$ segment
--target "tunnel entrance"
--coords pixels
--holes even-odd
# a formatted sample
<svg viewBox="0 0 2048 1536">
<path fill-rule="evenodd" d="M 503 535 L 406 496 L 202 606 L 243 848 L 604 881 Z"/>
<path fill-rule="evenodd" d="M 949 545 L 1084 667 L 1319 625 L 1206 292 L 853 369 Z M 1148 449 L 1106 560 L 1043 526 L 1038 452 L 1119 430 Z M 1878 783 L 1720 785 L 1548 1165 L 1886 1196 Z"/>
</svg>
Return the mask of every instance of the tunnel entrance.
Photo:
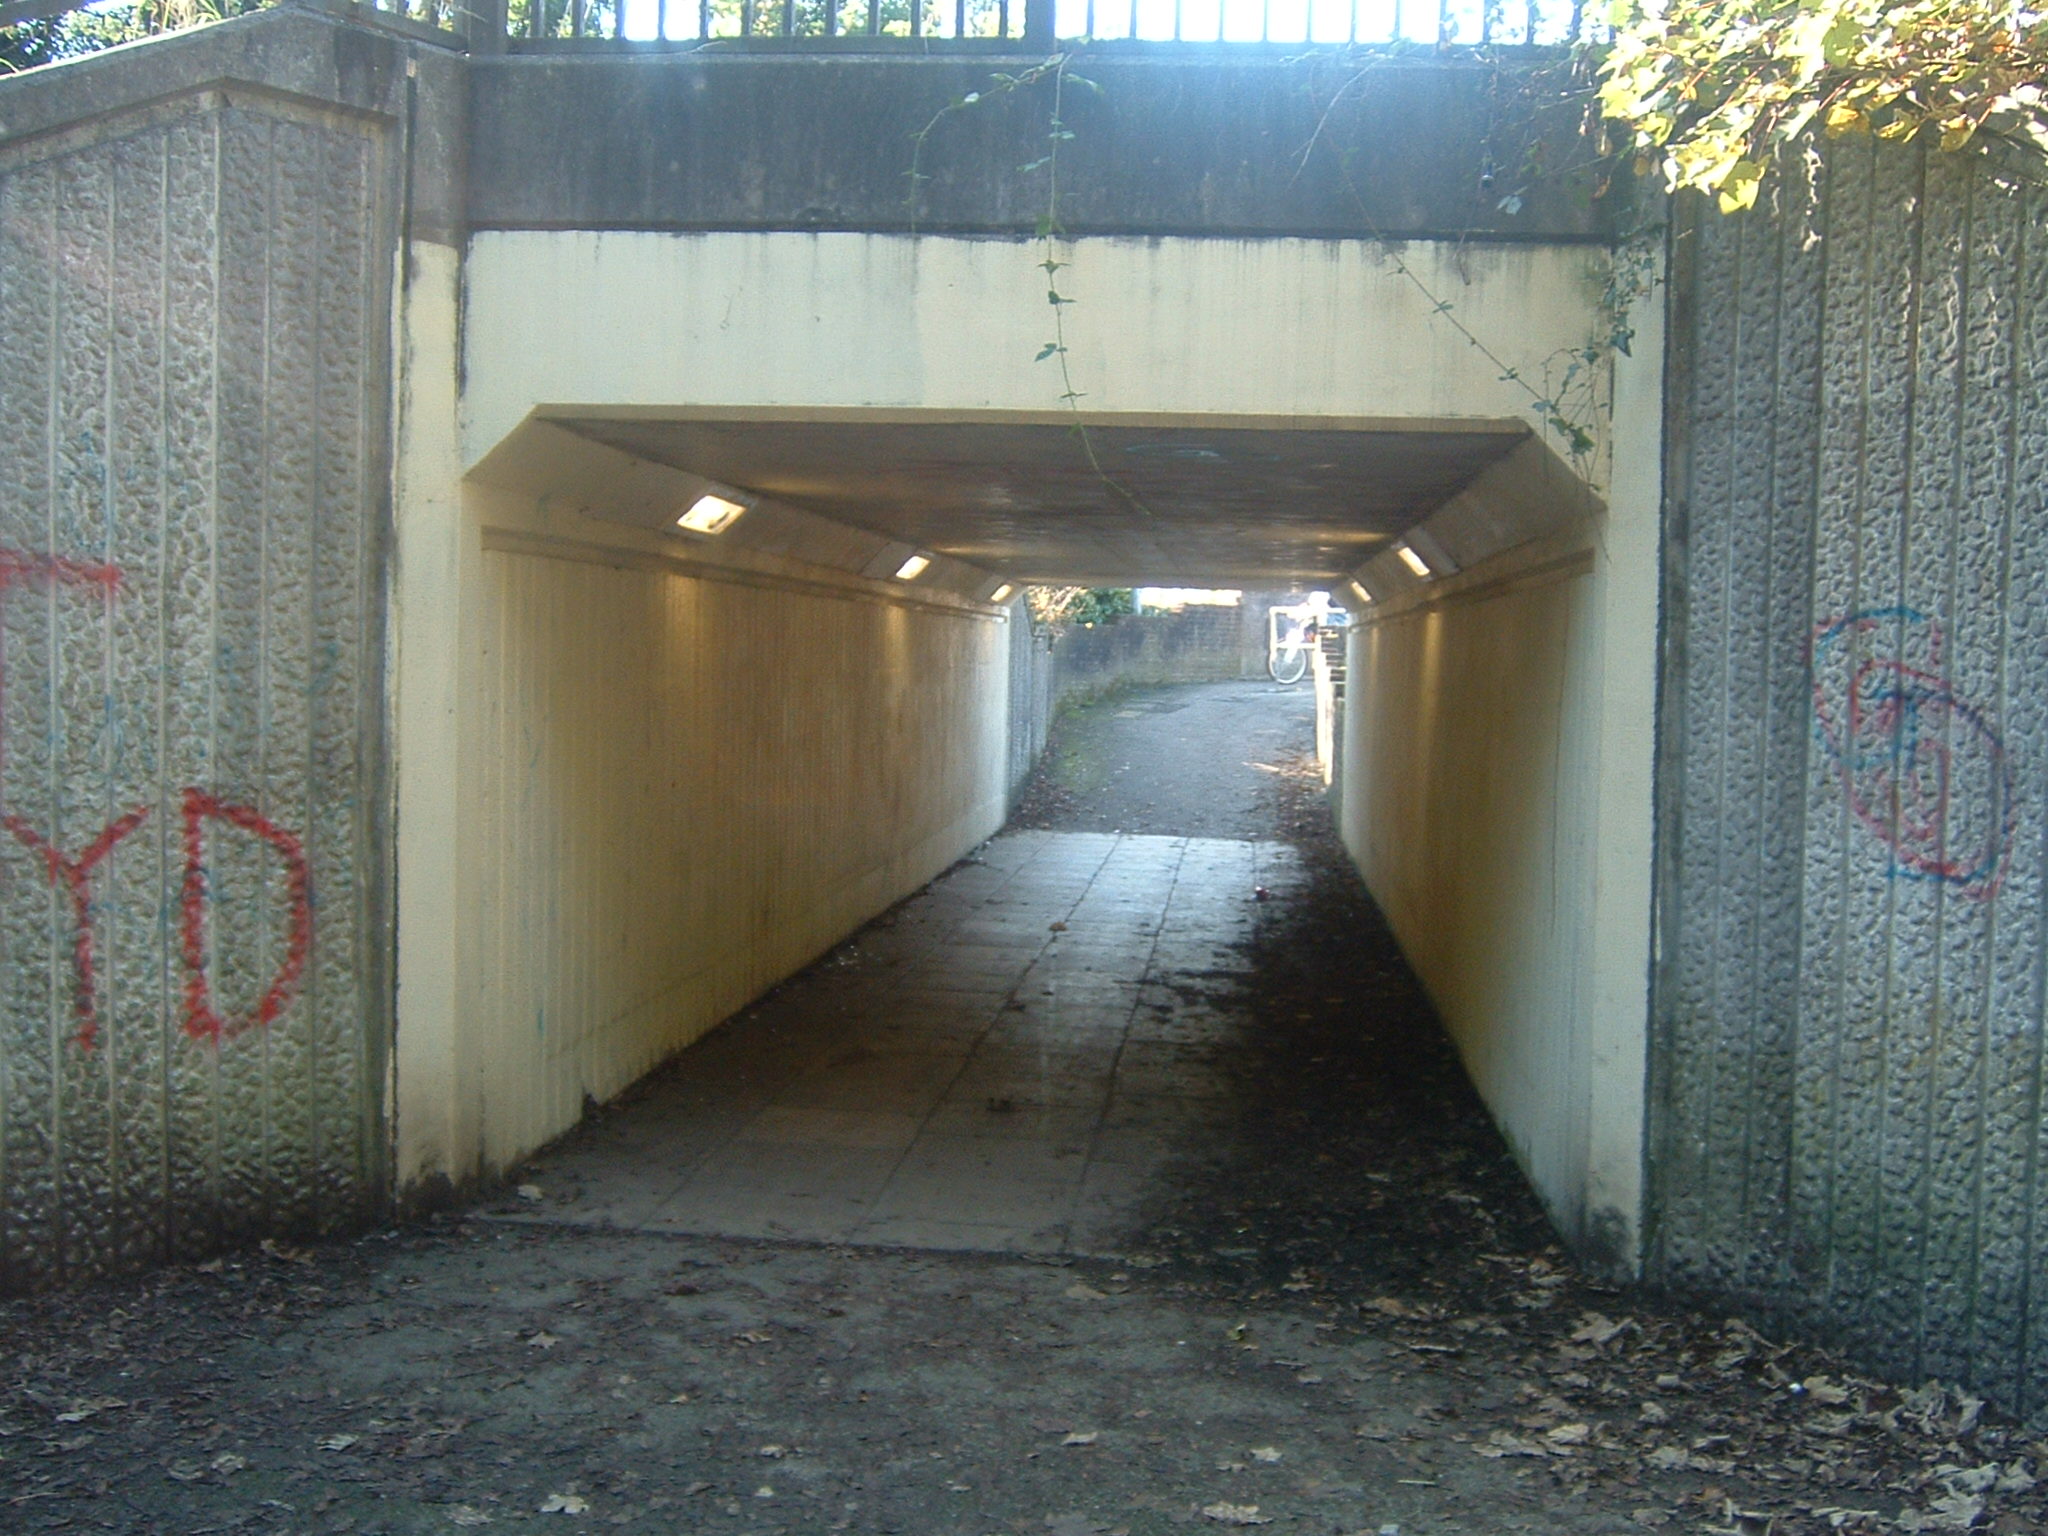
<svg viewBox="0 0 2048 1536">
<path fill-rule="evenodd" d="M 1116 690 L 1068 713 L 1009 827 L 953 869 L 688 1051 L 521 1174 L 530 1196 L 502 1208 L 517 1219 L 618 1229 L 872 1246 L 1165 1259 L 1274 1270 L 1279 1280 L 1343 1269 L 1411 1279 L 1439 1260 L 1448 1234 L 1478 1249 L 1511 1238 L 1541 1246 L 1543 1219 L 1458 1068 L 1453 1050 L 1333 838 L 1313 749 L 1312 691 L 1242 680 Z"/>
<path fill-rule="evenodd" d="M 543 406 L 480 458 L 463 486 L 480 537 L 470 710 L 483 771 L 451 871 L 482 987 L 443 1037 L 416 1031 L 399 1072 L 401 1157 L 426 1165 L 441 1125 L 496 1175 L 586 1118 L 508 1215 L 828 1242 L 1119 1252 L 1139 1233 L 1184 1229 L 1185 1168 L 1227 1146 L 1235 1189 L 1258 1185 L 1260 1135 L 1313 1120 L 1305 1167 L 1339 1154 L 1358 1104 L 1306 1117 L 1293 1095 L 1359 1048 L 1358 977 L 1409 976 L 1383 1042 L 1451 1063 L 1420 1122 L 1388 1109 L 1394 1142 L 1484 1097 L 1568 1238 L 1613 1208 L 1611 1266 L 1632 1263 L 1639 1105 L 1597 1095 L 1641 1044 L 1641 1013 L 1590 1017 L 1584 979 L 1635 966 L 1635 955 L 1594 953 L 1601 856 L 1602 746 L 1624 722 L 1603 668 L 1633 635 L 1607 626 L 1600 500 L 1522 420 L 815 411 Z M 1046 581 L 1117 587 L 1145 580 L 1259 591 L 1324 589 L 1360 621 L 1327 654 L 1352 680 L 1344 721 L 1260 680 L 1210 698 L 1127 699 L 1110 722 L 1165 734 L 1126 758 L 1024 784 L 1042 744 L 1041 644 L 1018 593 Z M 1361 925 L 1328 971 L 1292 972 L 1282 931 L 1314 929 L 1326 909 Z M 1331 1038 L 1281 1072 L 1266 1048 L 1341 1019 Z M 1403 1104 L 1392 1070 L 1358 1059 L 1353 1076 Z M 1200 789 L 1160 817 L 1152 804 L 1186 774 Z M 1326 874 L 1292 896 L 1312 844 Z M 1213 1214 L 1239 1199 L 1219 1186 L 1197 1203 Z M 1501 1147 L 1480 1111 L 1473 1146 Z"/>
</svg>

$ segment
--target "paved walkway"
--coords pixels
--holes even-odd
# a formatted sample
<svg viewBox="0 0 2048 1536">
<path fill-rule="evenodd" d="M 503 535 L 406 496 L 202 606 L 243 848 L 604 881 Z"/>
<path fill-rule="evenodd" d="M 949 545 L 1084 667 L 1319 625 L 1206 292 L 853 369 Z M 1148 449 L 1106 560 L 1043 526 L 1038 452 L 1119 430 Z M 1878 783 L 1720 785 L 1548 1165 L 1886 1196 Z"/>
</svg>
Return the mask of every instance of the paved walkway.
<svg viewBox="0 0 2048 1536">
<path fill-rule="evenodd" d="M 1250 964 L 1243 949 L 1266 905 L 1301 880 L 1300 856 L 1284 843 L 1030 831 L 1005 835 L 748 1012 L 717 1030 L 634 1096 L 540 1160 L 532 1175 L 543 1198 L 505 1209 L 520 1219 L 649 1231 L 1021 1253 L 1117 1253 L 1137 1234 L 1146 1205 L 1178 1162 L 1229 1130 L 1239 1111 L 1242 1012 L 1216 1000 Z"/>
</svg>

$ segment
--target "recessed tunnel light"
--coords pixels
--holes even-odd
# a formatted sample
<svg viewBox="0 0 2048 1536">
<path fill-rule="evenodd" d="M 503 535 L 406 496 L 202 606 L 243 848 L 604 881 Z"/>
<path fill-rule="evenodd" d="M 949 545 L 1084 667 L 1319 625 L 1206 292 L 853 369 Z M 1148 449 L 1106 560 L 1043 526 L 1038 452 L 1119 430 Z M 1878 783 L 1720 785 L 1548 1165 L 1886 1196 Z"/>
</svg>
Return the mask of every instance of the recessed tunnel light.
<svg viewBox="0 0 2048 1536">
<path fill-rule="evenodd" d="M 895 572 L 896 579 L 907 581 L 914 580 L 929 567 L 930 559 L 922 554 L 913 554 L 902 563 Z"/>
<path fill-rule="evenodd" d="M 1411 572 L 1420 578 L 1427 579 L 1433 574 L 1430 565 L 1409 545 L 1404 543 L 1397 546 L 1396 553 Z"/>
<path fill-rule="evenodd" d="M 1356 580 L 1350 580 L 1347 584 L 1356 595 L 1362 604 L 1369 605 L 1375 601 L 1372 594 L 1363 584 Z"/>
<path fill-rule="evenodd" d="M 677 520 L 678 526 L 689 531 L 712 536 L 722 532 L 747 510 L 745 504 L 712 494 L 705 494 L 697 499 Z"/>
<path fill-rule="evenodd" d="M 988 596 L 987 601 L 993 604 L 999 604 L 1005 602 L 1011 597 L 1015 590 L 1013 584 L 1003 583 L 994 589 Z"/>
</svg>

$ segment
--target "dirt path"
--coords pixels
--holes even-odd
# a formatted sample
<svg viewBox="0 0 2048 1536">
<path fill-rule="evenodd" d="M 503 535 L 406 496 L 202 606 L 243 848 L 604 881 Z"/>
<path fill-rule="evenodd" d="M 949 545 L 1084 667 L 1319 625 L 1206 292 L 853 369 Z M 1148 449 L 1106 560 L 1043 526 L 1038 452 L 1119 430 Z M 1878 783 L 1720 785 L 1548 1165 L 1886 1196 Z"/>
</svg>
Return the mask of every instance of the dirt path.
<svg viewBox="0 0 2048 1536">
<path fill-rule="evenodd" d="M 1907 1391 L 1853 1378 L 1824 1357 L 1573 1275 L 1318 813 L 1311 775 L 1297 756 L 1266 799 L 1267 832 L 1300 823 L 1306 887 L 1278 902 L 1235 968 L 1220 967 L 1174 1006 L 1235 1012 L 1263 1044 L 1236 1058 L 1249 1113 L 1187 1154 L 1130 1251 L 1103 1258 L 1039 1258 L 534 1228 L 472 1216 L 305 1251 L 283 1248 L 0 1308 L 0 1531 L 413 1533 L 495 1526 L 635 1531 L 1121 1536 L 1258 1527 L 1321 1536 L 1671 1531 L 1771 1536 L 1979 1529 L 2014 1535 L 2048 1529 L 2048 1509 L 2031 1480 L 2048 1447 L 1939 1388 Z"/>
<path fill-rule="evenodd" d="M 1121 690 L 1061 714 L 1040 769 L 1027 786 L 1011 825 L 1028 828 L 1253 839 L 1276 836 L 1282 766 L 1313 745 L 1314 697 L 1309 687 L 1285 688 L 1250 680 Z"/>
</svg>

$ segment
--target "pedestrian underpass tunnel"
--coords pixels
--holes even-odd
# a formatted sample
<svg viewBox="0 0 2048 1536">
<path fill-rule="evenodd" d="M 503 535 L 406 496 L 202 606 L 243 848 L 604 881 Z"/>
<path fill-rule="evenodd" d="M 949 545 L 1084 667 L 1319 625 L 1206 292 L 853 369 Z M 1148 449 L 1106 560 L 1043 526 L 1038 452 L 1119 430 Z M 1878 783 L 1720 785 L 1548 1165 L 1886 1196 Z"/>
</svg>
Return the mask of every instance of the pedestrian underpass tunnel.
<svg viewBox="0 0 2048 1536">
<path fill-rule="evenodd" d="M 4 641 L 0 1265 L 22 1287 L 195 1255 L 266 1234 L 335 1231 L 480 1188 L 998 834 L 1043 737 L 1038 655 L 1016 593 L 1032 582 L 1327 589 L 1350 613 L 1342 720 L 1325 742 L 1337 831 L 1519 1165 L 1583 1261 L 1808 1323 L 1888 1368 L 1968 1379 L 2021 1406 L 2048 1376 L 2048 1320 L 2026 1300 L 2048 1260 L 2039 1206 L 2046 675 L 2037 660 L 2047 361 L 2038 192 L 1908 146 L 1826 146 L 1775 210 L 1631 209 L 1626 182 L 1578 152 L 1579 111 L 1532 61 L 1133 47 L 1010 61 L 991 53 L 512 46 L 295 6 L 0 82 L 0 617 Z M 1197 852 L 1106 851 L 1088 880 L 1130 893 Z M 1174 925 L 1173 898 L 1102 924 L 1135 943 Z M 956 889 L 1037 860 L 1004 843 Z M 1079 878 L 1048 853 L 1037 916 Z M 1049 112 L 1063 190 L 1045 209 Z"/>
<path fill-rule="evenodd" d="M 1414 287 L 1355 249 L 1297 248 L 1287 283 L 1245 285 L 1245 266 L 1275 253 L 1240 241 L 1104 242 L 1073 265 L 1072 369 L 1094 383 L 1084 410 L 1047 409 L 1032 315 L 1007 301 L 1026 250 L 984 240 L 525 231 L 476 238 L 462 266 L 461 519 L 417 530 L 452 582 L 401 617 L 401 647 L 452 660 L 419 726 L 401 689 L 401 902 L 455 915 L 447 958 L 401 945 L 398 1083 L 399 1180 L 500 1170 L 996 834 L 1044 730 L 1043 653 L 1020 595 L 1031 583 L 1332 589 L 1358 616 L 1336 794 L 1344 833 L 1562 1229 L 1613 1269 L 1632 1266 L 1638 1223 L 1648 858 L 1647 718 L 1654 656 L 1654 517 L 1639 474 L 1633 520 L 1617 520 L 1603 491 L 1610 459 L 1654 457 L 1654 398 L 1636 401 L 1632 442 L 1564 458 L 1497 361 L 1434 344 Z M 1562 246 L 1468 256 L 1470 314 L 1532 370 L 1591 324 L 1585 252 Z M 1047 912 L 1071 894 L 1069 856 L 1046 850 L 1019 878 L 1014 899 Z M 1265 346 L 1304 301 L 1362 347 Z M 1164 869 L 1147 928 L 1125 934 L 1138 961 L 1182 886 Z M 457 294 L 451 268 L 409 294 L 414 325 Z M 1007 997 L 1034 959 L 1003 959 L 979 987 Z M 948 988 L 944 952 L 905 989 Z M 406 816 L 410 783 L 441 808 Z M 1050 894 L 1020 894 L 1053 869 Z"/>
</svg>

